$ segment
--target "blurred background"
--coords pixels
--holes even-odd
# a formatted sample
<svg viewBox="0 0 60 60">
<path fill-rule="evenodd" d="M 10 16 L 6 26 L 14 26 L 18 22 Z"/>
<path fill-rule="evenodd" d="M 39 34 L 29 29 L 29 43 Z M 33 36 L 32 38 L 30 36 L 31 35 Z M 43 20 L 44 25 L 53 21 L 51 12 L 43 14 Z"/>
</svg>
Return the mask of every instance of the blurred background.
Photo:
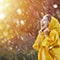
<svg viewBox="0 0 60 60">
<path fill-rule="evenodd" d="M 50 14 L 59 20 L 57 21 L 60 21 L 60 0 L 0 0 L 0 60 L 37 60 L 37 53 L 32 47 L 32 46 L 34 43 L 37 36 L 38 32 L 40 28 L 40 21 L 45 14 Z"/>
</svg>

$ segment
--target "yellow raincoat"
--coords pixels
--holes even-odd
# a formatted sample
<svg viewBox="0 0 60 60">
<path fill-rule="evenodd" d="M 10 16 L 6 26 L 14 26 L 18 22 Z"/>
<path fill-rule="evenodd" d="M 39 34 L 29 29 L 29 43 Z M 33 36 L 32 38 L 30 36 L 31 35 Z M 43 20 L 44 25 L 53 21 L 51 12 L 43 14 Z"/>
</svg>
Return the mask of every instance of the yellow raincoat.
<svg viewBox="0 0 60 60">
<path fill-rule="evenodd" d="M 60 42 L 59 38 L 60 32 L 60 25 L 57 19 L 53 17 L 51 17 L 51 20 L 48 27 L 49 27 L 50 31 L 49 36 L 45 37 L 44 36 L 43 32 L 42 34 L 38 34 L 38 35 L 35 42 L 33 46 L 34 49 L 38 51 L 38 60 L 60 60 Z M 39 43 L 40 43 L 40 44 L 39 45 Z"/>
</svg>

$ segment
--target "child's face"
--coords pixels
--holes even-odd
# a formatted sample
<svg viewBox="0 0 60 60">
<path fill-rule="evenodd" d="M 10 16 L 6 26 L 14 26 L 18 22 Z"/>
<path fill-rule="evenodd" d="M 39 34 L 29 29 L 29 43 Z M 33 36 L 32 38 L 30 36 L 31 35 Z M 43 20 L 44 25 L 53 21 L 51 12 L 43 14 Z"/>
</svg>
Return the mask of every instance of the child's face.
<svg viewBox="0 0 60 60">
<path fill-rule="evenodd" d="M 43 17 L 43 18 L 40 23 L 41 27 L 41 29 L 42 31 L 46 29 L 48 27 L 49 23 L 49 22 L 47 18 L 48 17 Z"/>
</svg>

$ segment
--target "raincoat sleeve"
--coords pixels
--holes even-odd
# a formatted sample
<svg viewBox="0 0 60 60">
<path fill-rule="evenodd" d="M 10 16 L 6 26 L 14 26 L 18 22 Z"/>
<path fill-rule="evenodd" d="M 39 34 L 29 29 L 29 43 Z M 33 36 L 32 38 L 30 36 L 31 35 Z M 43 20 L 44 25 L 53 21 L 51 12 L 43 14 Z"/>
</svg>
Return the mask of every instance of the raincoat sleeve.
<svg viewBox="0 0 60 60">
<path fill-rule="evenodd" d="M 42 41 L 42 45 L 48 48 L 49 47 L 50 49 L 50 46 L 55 46 L 60 44 L 59 36 L 57 31 L 56 30 L 52 30 L 49 34 L 49 36 L 48 36 Z"/>
<path fill-rule="evenodd" d="M 39 46 L 38 41 L 40 44 L 40 34 L 38 34 L 38 35 L 35 42 L 34 41 L 33 48 L 38 51 L 39 50 Z"/>
<path fill-rule="evenodd" d="M 59 35 L 57 31 L 53 30 L 52 30 L 49 35 L 50 41 L 49 39 L 50 45 L 55 46 L 60 44 L 59 39 Z"/>
</svg>

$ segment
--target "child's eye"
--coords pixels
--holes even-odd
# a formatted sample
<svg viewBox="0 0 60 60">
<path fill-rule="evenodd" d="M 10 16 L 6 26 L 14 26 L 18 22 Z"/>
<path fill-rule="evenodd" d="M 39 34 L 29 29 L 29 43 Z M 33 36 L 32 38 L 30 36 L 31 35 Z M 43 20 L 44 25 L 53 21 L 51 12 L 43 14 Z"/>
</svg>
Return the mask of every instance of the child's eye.
<svg viewBox="0 0 60 60">
<path fill-rule="evenodd" d="M 46 21 L 43 21 L 42 24 L 43 27 L 46 23 Z"/>
<path fill-rule="evenodd" d="M 43 21 L 43 24 L 46 24 L 46 21 Z"/>
</svg>

